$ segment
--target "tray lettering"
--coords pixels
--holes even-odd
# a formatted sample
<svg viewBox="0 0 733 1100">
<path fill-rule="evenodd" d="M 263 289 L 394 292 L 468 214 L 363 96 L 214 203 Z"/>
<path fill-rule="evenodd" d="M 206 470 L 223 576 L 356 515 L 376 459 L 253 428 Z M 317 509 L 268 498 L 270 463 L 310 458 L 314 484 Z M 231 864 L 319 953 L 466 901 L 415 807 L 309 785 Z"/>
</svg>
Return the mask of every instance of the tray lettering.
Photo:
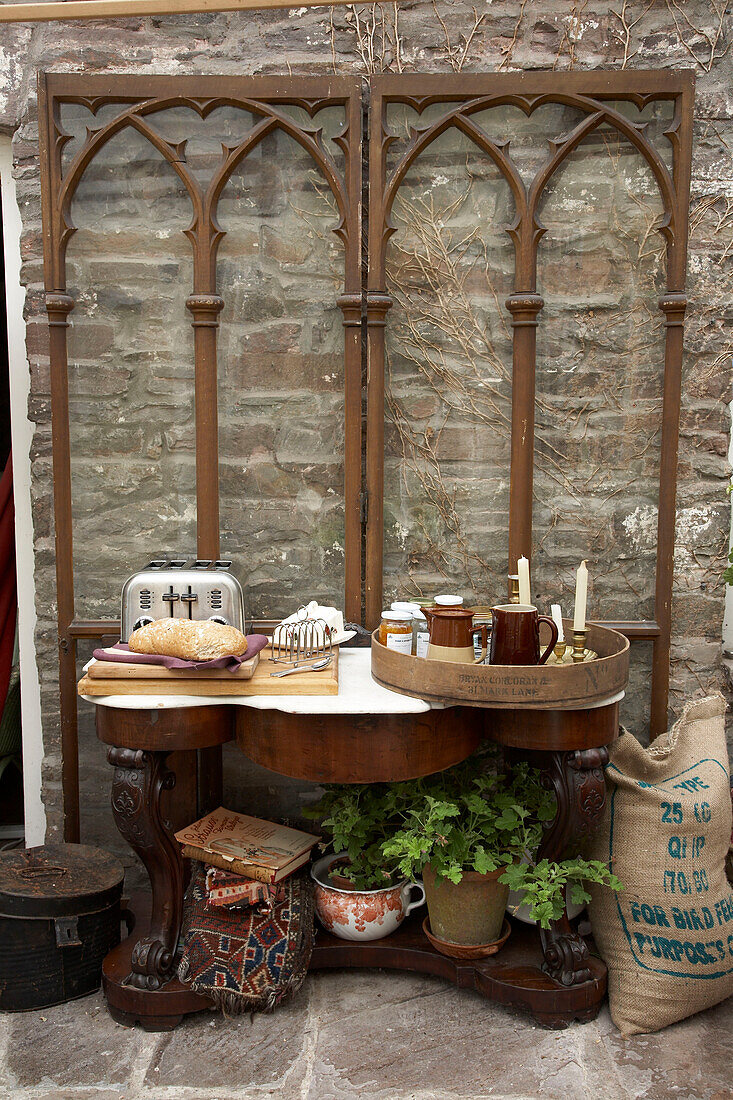
<svg viewBox="0 0 733 1100">
<path fill-rule="evenodd" d="M 460 673 L 458 677 L 458 684 L 465 690 L 467 695 L 474 696 L 485 694 L 488 689 L 504 688 L 503 696 L 513 698 L 535 698 L 540 694 L 539 689 L 550 683 L 549 676 L 544 676 L 539 678 L 518 674 L 510 674 L 493 678 L 488 683 L 486 676 L 478 673 Z"/>
</svg>

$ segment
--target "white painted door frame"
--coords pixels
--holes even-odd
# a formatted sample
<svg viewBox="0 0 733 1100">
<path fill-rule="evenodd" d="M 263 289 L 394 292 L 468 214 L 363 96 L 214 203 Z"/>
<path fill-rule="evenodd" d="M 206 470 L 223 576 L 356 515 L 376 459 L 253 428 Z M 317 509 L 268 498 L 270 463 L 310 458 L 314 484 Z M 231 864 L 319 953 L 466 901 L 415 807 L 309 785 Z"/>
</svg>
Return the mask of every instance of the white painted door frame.
<svg viewBox="0 0 733 1100">
<path fill-rule="evenodd" d="M 12 138 L 0 134 L 0 185 L 2 193 L 2 206 L 10 378 L 11 438 L 12 447 L 17 579 L 19 613 L 18 626 L 21 684 L 21 706 L 23 737 L 23 772 L 26 846 L 42 844 L 45 838 L 46 818 L 41 794 L 43 750 L 40 689 L 35 647 L 36 616 L 31 498 L 31 473 L 30 450 L 34 428 L 27 415 L 30 387 L 30 372 L 26 354 L 26 334 L 23 313 L 25 291 L 21 284 L 21 221 L 12 169 Z"/>
</svg>

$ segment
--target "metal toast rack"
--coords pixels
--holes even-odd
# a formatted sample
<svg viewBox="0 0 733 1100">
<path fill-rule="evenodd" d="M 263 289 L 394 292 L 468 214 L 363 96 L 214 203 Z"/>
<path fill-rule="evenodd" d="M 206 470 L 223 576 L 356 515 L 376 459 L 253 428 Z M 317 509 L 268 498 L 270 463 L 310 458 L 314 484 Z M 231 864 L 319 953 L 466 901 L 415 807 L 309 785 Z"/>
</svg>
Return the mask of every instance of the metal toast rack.
<svg viewBox="0 0 733 1100">
<path fill-rule="evenodd" d="M 302 662 L 332 656 L 333 646 L 331 639 L 331 631 L 324 619 L 305 617 L 294 622 L 282 623 L 274 628 L 272 639 L 270 661 L 295 665 Z M 303 606 L 298 611 L 306 611 Z"/>
</svg>

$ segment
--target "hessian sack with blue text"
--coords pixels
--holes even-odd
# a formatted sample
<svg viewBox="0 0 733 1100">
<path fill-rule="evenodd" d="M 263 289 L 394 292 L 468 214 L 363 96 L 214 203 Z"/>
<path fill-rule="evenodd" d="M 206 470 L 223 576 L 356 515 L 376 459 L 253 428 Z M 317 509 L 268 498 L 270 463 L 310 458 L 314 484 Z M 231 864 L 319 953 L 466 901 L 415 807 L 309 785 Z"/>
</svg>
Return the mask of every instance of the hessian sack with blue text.
<svg viewBox="0 0 733 1100">
<path fill-rule="evenodd" d="M 610 1015 L 623 1035 L 652 1032 L 716 1004 L 733 993 L 733 895 L 725 874 L 725 860 L 731 836 L 731 803 L 729 769 L 724 726 L 725 702 L 717 695 L 689 704 L 673 727 L 645 749 L 633 735 L 624 731 L 611 749 L 607 775 L 607 800 L 602 823 L 592 843 L 592 856 L 608 861 L 625 888 L 618 895 L 603 887 L 593 887 L 589 909 L 595 942 L 607 966 Z"/>
</svg>

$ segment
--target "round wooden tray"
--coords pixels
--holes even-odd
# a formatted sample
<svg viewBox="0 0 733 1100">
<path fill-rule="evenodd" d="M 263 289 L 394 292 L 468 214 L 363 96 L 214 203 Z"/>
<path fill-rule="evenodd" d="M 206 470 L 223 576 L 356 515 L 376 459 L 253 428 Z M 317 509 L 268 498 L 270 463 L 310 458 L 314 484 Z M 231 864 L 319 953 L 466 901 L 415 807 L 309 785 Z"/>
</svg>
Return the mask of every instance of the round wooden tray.
<svg viewBox="0 0 733 1100">
<path fill-rule="evenodd" d="M 378 642 L 378 629 L 372 633 L 371 656 L 371 676 L 384 687 L 407 695 L 447 704 L 499 709 L 574 710 L 600 706 L 620 697 L 628 684 L 629 640 L 610 628 L 589 624 L 586 645 L 599 654 L 595 660 L 569 665 L 516 666 L 460 664 L 415 657 L 385 647 Z M 572 630 L 572 622 L 567 620 L 566 631 Z"/>
</svg>

